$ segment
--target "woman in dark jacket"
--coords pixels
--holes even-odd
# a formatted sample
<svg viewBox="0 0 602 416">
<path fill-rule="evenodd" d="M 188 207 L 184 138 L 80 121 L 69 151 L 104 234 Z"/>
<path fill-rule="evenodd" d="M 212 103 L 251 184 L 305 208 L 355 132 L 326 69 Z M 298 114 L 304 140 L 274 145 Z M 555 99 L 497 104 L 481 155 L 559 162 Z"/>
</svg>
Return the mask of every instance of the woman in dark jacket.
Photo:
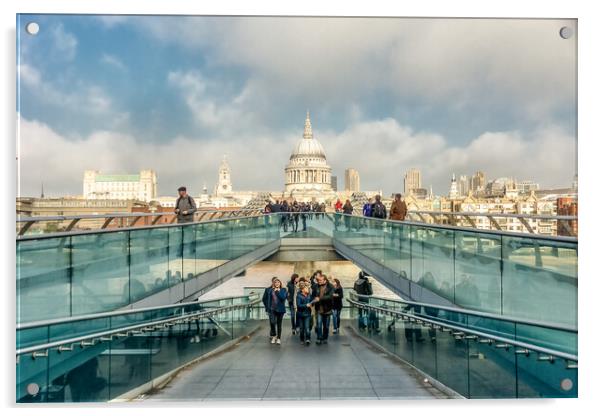
<svg viewBox="0 0 602 416">
<path fill-rule="evenodd" d="M 283 317 L 286 311 L 286 307 L 285 303 L 287 298 L 287 291 L 285 287 L 283 289 L 281 281 L 277 278 L 272 278 L 272 285 L 265 290 L 262 300 L 268 314 L 270 322 L 270 329 L 271 343 L 281 345 L 282 321 Z"/>
<path fill-rule="evenodd" d="M 339 334 L 341 312 L 343 307 L 343 295 L 344 297 L 343 289 L 339 280 L 340 279 L 334 278 L 335 286 L 334 284 L 333 303 L 333 334 Z"/>
<path fill-rule="evenodd" d="M 347 231 L 350 231 L 351 225 L 351 217 L 348 216 L 353 214 L 353 207 L 349 199 L 347 199 L 343 207 L 343 213 L 348 215 L 344 216 L 344 220 Z"/>
<path fill-rule="evenodd" d="M 296 319 L 296 304 L 297 286 L 299 282 L 299 275 L 296 273 L 292 274 L 290 281 L 287 284 L 287 297 L 289 309 L 291 316 L 291 324 L 292 334 L 295 335 L 299 327 L 299 324 Z"/>
</svg>

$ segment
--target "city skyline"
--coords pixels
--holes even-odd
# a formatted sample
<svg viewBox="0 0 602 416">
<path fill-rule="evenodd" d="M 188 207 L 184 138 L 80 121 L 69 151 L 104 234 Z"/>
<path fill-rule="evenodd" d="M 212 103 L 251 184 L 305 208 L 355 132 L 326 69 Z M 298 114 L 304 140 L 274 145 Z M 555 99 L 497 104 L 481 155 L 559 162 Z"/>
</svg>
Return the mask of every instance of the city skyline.
<svg viewBox="0 0 602 416">
<path fill-rule="evenodd" d="M 412 166 L 421 170 L 424 187 L 432 183 L 435 194 L 447 194 L 452 173 L 469 174 L 483 169 L 490 178 L 508 176 L 536 181 L 544 188 L 569 187 L 575 173 L 575 39 L 560 39 L 557 28 L 575 23 L 570 20 L 384 19 L 149 17 L 35 15 L 41 29 L 37 37 L 21 35 L 19 46 L 19 121 L 20 195 L 39 196 L 42 180 L 46 195 L 79 194 L 81 173 L 87 169 L 119 173 L 151 168 L 157 172 L 159 195 L 169 195 L 182 183 L 195 190 L 214 183 L 221 155 L 228 154 L 234 188 L 252 190 L 283 189 L 282 174 L 290 150 L 302 135 L 304 110 L 311 109 L 315 136 L 323 145 L 334 175 L 343 178 L 345 169 L 352 167 L 360 173 L 363 189 L 383 189 L 385 194 L 403 191 L 403 173 Z M 278 40 L 269 34 L 276 29 L 283 35 Z M 153 43 L 153 54 L 145 53 L 148 42 Z M 20 18 L 18 30 L 31 18 Z M 262 46 L 249 53 L 250 44 Z"/>
</svg>

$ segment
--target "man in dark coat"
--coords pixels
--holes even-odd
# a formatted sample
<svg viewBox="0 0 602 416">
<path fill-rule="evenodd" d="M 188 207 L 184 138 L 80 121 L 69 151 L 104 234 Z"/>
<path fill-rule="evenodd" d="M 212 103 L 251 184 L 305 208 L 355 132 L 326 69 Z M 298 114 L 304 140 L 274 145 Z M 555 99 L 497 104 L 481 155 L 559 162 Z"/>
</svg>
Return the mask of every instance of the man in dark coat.
<svg viewBox="0 0 602 416">
<path fill-rule="evenodd" d="M 330 318 L 332 314 L 333 302 L 334 287 L 326 278 L 323 274 L 319 273 L 316 277 L 316 281 L 317 285 L 312 294 L 314 301 L 317 323 L 316 321 L 317 331 L 317 339 L 316 344 L 327 344 L 328 335 L 330 322 Z"/>
</svg>

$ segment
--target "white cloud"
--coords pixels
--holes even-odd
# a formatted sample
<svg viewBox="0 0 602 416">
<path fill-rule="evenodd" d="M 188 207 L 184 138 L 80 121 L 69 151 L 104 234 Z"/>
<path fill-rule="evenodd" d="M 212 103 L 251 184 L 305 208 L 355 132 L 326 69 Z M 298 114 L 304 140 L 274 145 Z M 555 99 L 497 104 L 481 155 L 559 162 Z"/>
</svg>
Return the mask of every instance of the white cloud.
<svg viewBox="0 0 602 416">
<path fill-rule="evenodd" d="M 155 169 L 158 175 L 160 193 L 168 195 L 181 184 L 186 184 L 196 194 L 204 183 L 210 188 L 214 185 L 221 154 L 227 154 L 231 164 L 235 189 L 276 190 L 283 188 L 284 168 L 296 141 L 302 139 L 302 121 L 285 136 L 261 135 L 247 135 L 228 140 L 221 139 L 201 140 L 191 137 L 177 137 L 161 143 L 142 142 L 131 136 L 110 131 L 98 131 L 82 139 L 62 137 L 42 122 L 21 118 L 20 139 L 21 187 L 23 195 L 36 195 L 43 177 L 47 194 L 80 194 L 83 170 L 95 169 L 111 172 L 132 172 L 147 168 Z M 527 137 L 516 132 L 487 132 L 475 138 L 465 147 L 451 146 L 443 135 L 426 132 L 418 132 L 391 119 L 356 123 L 342 132 L 323 131 L 314 123 L 316 137 L 322 142 L 334 174 L 343 178 L 345 168 L 353 167 L 359 170 L 363 189 L 382 189 L 386 192 L 402 191 L 404 171 L 411 167 L 417 167 L 422 170 L 424 187 L 433 184 L 436 192 L 447 193 L 452 172 L 470 174 L 477 170 L 484 170 L 489 178 L 508 176 L 539 181 L 544 186 L 567 186 L 573 175 L 575 143 L 569 135 L 555 127 L 540 130 Z"/>
<path fill-rule="evenodd" d="M 402 190 L 404 172 L 413 166 L 422 170 L 423 186 L 433 185 L 436 192 L 445 193 L 449 190 L 452 173 L 472 175 L 477 170 L 484 170 L 488 179 L 505 176 L 510 176 L 519 179 L 531 179 L 541 183 L 542 187 L 568 186 L 575 170 L 575 140 L 570 134 L 555 126 L 539 129 L 528 135 L 517 132 L 486 132 L 473 139 L 465 146 L 455 146 L 439 134 L 416 132 L 409 128 L 398 124 L 396 120 L 389 119 L 379 121 L 358 123 L 339 134 L 324 134 L 322 141 L 335 168 L 340 174 L 349 166 L 359 170 L 363 185 L 377 189 L 392 190 Z"/>
<path fill-rule="evenodd" d="M 105 53 L 104 52 L 100 59 L 100 62 L 114 68 L 122 71 L 126 71 L 128 69 L 125 65 L 120 59 L 113 55 Z"/>
<path fill-rule="evenodd" d="M 149 168 L 155 169 L 158 175 L 160 193 L 170 195 L 183 183 L 198 193 L 205 181 L 210 188 L 214 184 L 222 154 L 227 154 L 232 166 L 234 181 L 238 188 L 280 188 L 284 166 L 295 139 L 291 137 L 276 141 L 262 136 L 229 141 L 219 140 L 199 140 L 195 138 L 176 137 L 168 142 L 156 143 L 138 141 L 132 136 L 111 131 L 97 131 L 84 138 L 79 139 L 62 136 L 43 123 L 21 117 L 20 123 L 20 179 L 22 195 L 38 195 L 42 179 L 48 195 L 71 194 L 81 194 L 83 172 L 87 169 L 96 169 L 108 172 L 133 172 Z"/>
<path fill-rule="evenodd" d="M 107 28 L 111 28 L 115 26 L 127 23 L 130 19 L 130 16 L 124 15 L 99 15 L 95 17 L 101 24 Z"/>
<path fill-rule="evenodd" d="M 26 64 L 20 64 L 17 68 L 17 73 L 20 80 L 27 85 L 34 86 L 38 86 L 41 80 L 41 76 L 38 70 L 31 66 Z"/>
<path fill-rule="evenodd" d="M 59 108 L 77 115 L 100 116 L 104 117 L 107 123 L 116 122 L 108 126 L 112 128 L 123 125 L 123 123 L 129 119 L 129 113 L 119 111 L 114 108 L 114 104 L 111 98 L 102 87 L 92 84 L 78 82 L 74 84 L 77 86 L 69 91 L 59 88 L 55 83 L 45 79 L 37 68 L 29 64 L 23 63 L 18 66 L 18 75 L 23 87 L 30 89 L 36 99 L 55 108 Z"/>
<path fill-rule="evenodd" d="M 52 28 L 50 32 L 52 36 L 55 50 L 56 50 L 59 58 L 70 61 L 74 59 L 76 54 L 78 42 L 76 37 L 71 33 L 66 31 L 62 23 L 60 23 Z"/>
<path fill-rule="evenodd" d="M 242 107 L 245 103 L 250 90 L 246 88 L 239 94 L 228 98 L 224 90 L 214 91 L 216 85 L 210 80 L 205 79 L 202 74 L 197 71 L 173 71 L 168 74 L 167 79 L 169 84 L 179 89 L 192 115 L 199 126 L 211 129 L 222 134 L 230 134 L 234 131 L 243 131 L 252 124 L 254 115 L 250 109 Z"/>
<path fill-rule="evenodd" d="M 178 18 L 135 19 L 134 24 L 161 41 L 173 43 L 191 50 L 201 50 L 213 65 L 231 65 L 245 67 L 251 71 L 251 79 L 265 92 L 285 90 L 291 97 L 307 101 L 320 97 L 326 106 L 332 101 L 346 101 L 379 91 L 392 91 L 401 99 L 420 99 L 434 105 L 443 105 L 460 110 L 498 103 L 499 108 L 532 120 L 540 121 L 558 109 L 573 105 L 576 94 L 576 37 L 566 40 L 560 38 L 558 31 L 562 25 L 574 26 L 575 22 L 570 20 L 504 19 L 290 18 L 257 17 L 253 18 L 202 18 Z"/>
</svg>

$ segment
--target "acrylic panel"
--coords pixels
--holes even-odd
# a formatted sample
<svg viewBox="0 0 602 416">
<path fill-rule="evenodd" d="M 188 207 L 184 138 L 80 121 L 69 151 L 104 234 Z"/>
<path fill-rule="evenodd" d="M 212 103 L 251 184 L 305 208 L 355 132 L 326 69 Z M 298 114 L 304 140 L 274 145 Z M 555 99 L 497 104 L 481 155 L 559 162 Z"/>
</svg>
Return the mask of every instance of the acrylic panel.
<svg viewBox="0 0 602 416">
<path fill-rule="evenodd" d="M 17 14 L 17 194 L 16 203 L 17 403 L 140 401 L 308 400 L 578 397 L 578 315 L 577 19 L 466 18 Z"/>
</svg>

